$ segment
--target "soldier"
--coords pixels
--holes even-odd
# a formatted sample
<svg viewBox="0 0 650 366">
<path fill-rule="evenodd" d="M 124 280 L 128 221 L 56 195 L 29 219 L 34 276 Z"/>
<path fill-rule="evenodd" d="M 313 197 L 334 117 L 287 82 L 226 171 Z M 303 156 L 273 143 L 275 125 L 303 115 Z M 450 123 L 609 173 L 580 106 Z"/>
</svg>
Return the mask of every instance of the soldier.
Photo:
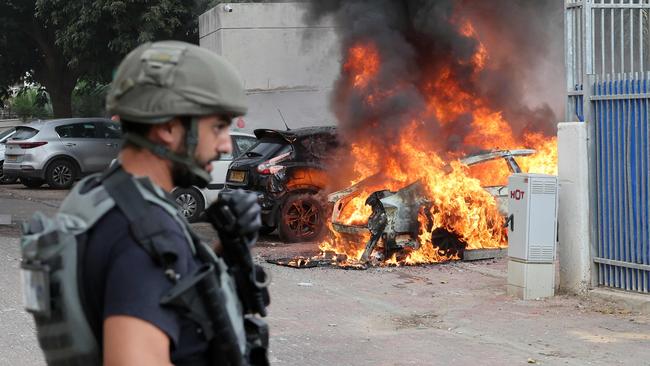
<svg viewBox="0 0 650 366">
<path fill-rule="evenodd" d="M 206 186 L 210 179 L 211 162 L 231 150 L 229 127 L 233 118 L 245 114 L 247 108 L 242 84 L 232 66 L 212 52 L 184 42 L 164 41 L 144 44 L 132 51 L 120 64 L 107 97 L 108 113 L 119 116 L 125 141 L 116 164 L 103 174 L 87 178 L 78 183 L 62 205 L 59 216 L 82 219 L 77 225 L 59 225 L 58 232 L 72 233 L 77 247 L 78 268 L 72 274 L 64 256 L 62 270 L 50 264 L 40 271 L 49 273 L 50 282 L 64 289 L 50 291 L 51 300 L 27 307 L 35 315 L 39 339 L 49 364 L 84 365 L 95 364 L 114 365 L 214 365 L 265 364 L 268 335 L 265 324 L 252 314 L 264 314 L 268 299 L 266 273 L 252 263 L 249 250 L 261 226 L 259 206 L 256 197 L 238 190 L 207 209 L 208 216 L 219 233 L 223 246 L 221 257 L 197 239 L 168 194 L 175 187 Z M 23 240 L 23 268 L 30 268 L 29 263 L 53 263 L 43 252 L 28 252 L 36 236 L 43 238 L 41 227 L 48 223 L 32 223 Z M 68 337 L 68 343 L 51 342 L 55 335 Z M 63 234 L 51 245 L 63 248 Z"/>
</svg>

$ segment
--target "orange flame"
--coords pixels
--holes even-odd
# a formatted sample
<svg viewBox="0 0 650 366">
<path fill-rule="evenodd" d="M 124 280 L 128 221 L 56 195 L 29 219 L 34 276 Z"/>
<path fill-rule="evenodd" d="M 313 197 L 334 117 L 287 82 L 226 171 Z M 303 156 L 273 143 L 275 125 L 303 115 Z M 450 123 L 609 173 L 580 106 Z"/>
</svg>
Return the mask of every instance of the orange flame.
<svg viewBox="0 0 650 366">
<path fill-rule="evenodd" d="M 524 172 L 544 174 L 555 175 L 558 173 L 557 162 L 558 157 L 557 152 L 557 137 L 550 138 L 538 133 L 534 134 L 528 134 L 524 137 L 526 145 L 534 147 L 537 151 L 537 154 L 531 156 L 522 158 L 518 161 L 520 166 Z"/>
<path fill-rule="evenodd" d="M 341 210 L 336 224 L 361 226 L 367 223 L 373 209 L 364 203 L 372 192 L 386 189 L 394 192 L 416 181 L 421 183 L 427 204 L 422 204 L 418 217 L 420 230 L 416 246 L 402 255 L 384 259 L 384 264 L 392 265 L 428 263 L 459 259 L 458 254 L 442 250 L 433 233 L 439 229 L 452 233 L 468 250 L 484 248 L 501 248 L 507 245 L 506 231 L 503 227 L 504 219 L 498 211 L 495 198 L 482 188 L 489 185 L 505 185 L 511 172 L 503 160 L 468 167 L 456 160 L 449 161 L 449 156 L 457 158 L 461 155 L 441 151 L 435 141 L 423 141 L 422 121 L 434 117 L 442 127 L 449 127 L 462 116 L 470 116 L 471 133 L 467 134 L 462 143 L 475 149 L 501 149 L 532 148 L 538 151 L 534 155 L 517 159 L 523 172 L 557 174 L 557 139 L 538 133 L 525 133 L 519 139 L 500 111 L 491 109 L 486 101 L 466 90 L 449 66 L 429 78 L 423 89 L 427 99 L 427 108 L 422 113 L 421 120 L 417 117 L 395 138 L 396 142 L 382 146 L 369 139 L 361 139 L 350 144 L 354 172 L 350 184 L 355 184 L 380 172 L 382 177 L 357 191 Z M 350 81 L 349 87 L 366 92 L 366 102 L 371 106 L 384 96 L 392 94 L 391 90 L 372 90 L 369 86 L 381 69 L 381 58 L 376 46 L 372 42 L 355 44 L 348 50 L 343 69 Z M 359 260 L 370 237 L 369 232 L 354 236 L 339 232 L 329 223 L 331 238 L 320 244 L 320 251 L 346 255 L 350 264 Z M 476 73 L 485 68 L 489 59 L 488 50 L 479 42 L 471 61 Z M 478 38 L 472 23 L 464 22 L 458 31 L 466 37 Z"/>
<path fill-rule="evenodd" d="M 475 72 L 483 70 L 486 64 L 488 56 L 487 50 L 483 43 L 479 41 L 478 43 L 477 52 L 472 56 L 472 61 L 475 67 Z M 471 22 L 466 21 L 460 30 L 460 32 L 464 37 L 477 39 L 477 34 Z"/>
<path fill-rule="evenodd" d="M 372 78 L 375 77 L 379 69 L 379 55 L 375 46 L 371 44 L 369 45 L 358 45 L 354 46 L 349 49 L 348 60 L 343 67 L 344 71 L 354 76 L 353 77 L 353 86 L 356 88 L 362 88 L 366 87 Z"/>
</svg>

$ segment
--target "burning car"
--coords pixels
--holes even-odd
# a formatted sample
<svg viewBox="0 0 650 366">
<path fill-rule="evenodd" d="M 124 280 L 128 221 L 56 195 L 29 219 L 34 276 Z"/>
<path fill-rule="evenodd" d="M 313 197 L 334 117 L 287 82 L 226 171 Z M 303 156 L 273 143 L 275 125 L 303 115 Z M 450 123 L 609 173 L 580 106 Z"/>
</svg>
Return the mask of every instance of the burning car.
<svg viewBox="0 0 650 366">
<path fill-rule="evenodd" d="M 436 203 L 427 197 L 425 188 L 421 181 L 416 181 L 396 191 L 384 190 L 377 190 L 369 194 L 365 200 L 365 211 L 361 216 L 367 218 L 367 222 L 343 213 L 351 201 L 369 193 L 368 187 L 376 187 L 377 182 L 385 181 L 385 177 L 372 176 L 344 190 L 330 194 L 327 199 L 333 206 L 330 229 L 337 246 L 346 245 L 341 243 L 365 243 L 361 253 L 357 255 L 359 262 L 364 263 L 375 260 L 383 262 L 390 261 L 402 262 L 404 254 L 420 249 L 423 241 L 435 243 L 435 253 L 428 254 L 441 259 L 459 259 L 463 257 L 465 249 L 471 249 L 461 237 L 448 228 L 436 225 L 432 212 L 436 211 Z M 509 173 L 518 173 L 523 172 L 515 158 L 535 154 L 535 149 L 518 149 L 516 150 L 495 150 L 465 157 L 459 161 L 470 169 L 475 166 L 493 163 L 506 163 Z M 483 189 L 493 196 L 501 215 L 507 216 L 507 187 L 503 185 L 483 185 Z M 425 232 L 427 237 L 422 237 Z"/>
</svg>

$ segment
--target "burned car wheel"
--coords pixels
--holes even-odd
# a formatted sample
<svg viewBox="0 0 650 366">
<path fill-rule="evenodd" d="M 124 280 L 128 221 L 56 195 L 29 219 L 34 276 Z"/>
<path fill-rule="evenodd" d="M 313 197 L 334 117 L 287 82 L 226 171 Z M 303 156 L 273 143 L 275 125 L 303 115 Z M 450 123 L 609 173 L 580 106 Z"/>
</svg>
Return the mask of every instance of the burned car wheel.
<svg viewBox="0 0 650 366">
<path fill-rule="evenodd" d="M 317 239 L 323 230 L 324 222 L 324 209 L 322 204 L 312 194 L 293 194 L 287 198 L 282 207 L 281 216 L 279 219 L 279 234 L 282 239 L 289 242 L 309 241 Z"/>
<path fill-rule="evenodd" d="M 173 191 L 176 203 L 178 204 L 180 213 L 191 223 L 197 222 L 204 210 L 205 204 L 203 197 L 196 189 L 190 188 L 180 188 Z"/>
</svg>

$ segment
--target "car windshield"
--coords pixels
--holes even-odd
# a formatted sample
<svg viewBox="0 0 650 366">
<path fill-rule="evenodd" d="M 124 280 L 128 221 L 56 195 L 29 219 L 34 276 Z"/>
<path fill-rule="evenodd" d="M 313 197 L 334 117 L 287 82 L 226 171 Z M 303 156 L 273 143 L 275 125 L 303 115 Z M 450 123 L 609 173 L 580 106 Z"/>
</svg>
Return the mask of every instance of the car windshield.
<svg viewBox="0 0 650 366">
<path fill-rule="evenodd" d="M 36 129 L 29 127 L 22 126 L 16 128 L 16 132 L 12 137 L 13 140 L 26 140 L 31 138 L 35 136 L 39 131 Z"/>
<path fill-rule="evenodd" d="M 248 157 L 268 157 L 275 153 L 283 147 L 288 145 L 285 141 L 277 139 L 261 139 L 252 147 L 244 154 Z"/>
<path fill-rule="evenodd" d="M 4 143 L 7 139 L 15 130 L 16 129 L 13 128 L 9 129 L 0 133 L 0 143 Z"/>
</svg>

